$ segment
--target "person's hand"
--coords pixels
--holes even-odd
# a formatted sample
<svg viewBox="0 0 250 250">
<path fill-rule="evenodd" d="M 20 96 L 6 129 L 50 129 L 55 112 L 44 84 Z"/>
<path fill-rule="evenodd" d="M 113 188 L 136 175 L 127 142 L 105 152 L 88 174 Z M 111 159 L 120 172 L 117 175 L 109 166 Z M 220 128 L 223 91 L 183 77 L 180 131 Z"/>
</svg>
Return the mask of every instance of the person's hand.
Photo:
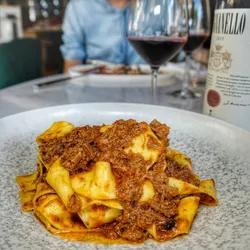
<svg viewBox="0 0 250 250">
<path fill-rule="evenodd" d="M 63 71 L 64 73 L 68 73 L 69 69 L 74 66 L 82 64 L 82 62 L 81 61 L 77 61 L 65 60 L 64 63 L 64 70 Z"/>
</svg>

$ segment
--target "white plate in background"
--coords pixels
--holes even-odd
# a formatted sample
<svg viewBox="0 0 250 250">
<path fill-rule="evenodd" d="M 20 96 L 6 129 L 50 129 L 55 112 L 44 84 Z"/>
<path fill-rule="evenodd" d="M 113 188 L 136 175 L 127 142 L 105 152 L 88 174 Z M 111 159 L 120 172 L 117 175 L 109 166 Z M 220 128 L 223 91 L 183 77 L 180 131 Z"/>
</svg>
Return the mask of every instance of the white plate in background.
<svg viewBox="0 0 250 250">
<path fill-rule="evenodd" d="M 83 82 L 86 84 L 90 84 L 94 87 L 125 87 L 123 88 L 130 87 L 151 87 L 151 71 L 149 65 L 130 65 L 130 67 L 139 67 L 144 74 L 135 75 L 121 74 L 97 74 L 93 73 L 88 75 L 82 79 L 75 79 L 74 82 L 79 82 L 79 83 Z M 164 66 L 159 70 L 158 81 L 158 86 L 168 86 L 174 84 L 176 80 L 174 79 L 173 74 L 170 74 L 166 66 Z M 83 71 L 96 67 L 97 64 L 87 64 L 83 65 L 78 65 L 73 67 L 69 69 L 69 75 L 73 77 L 81 75 Z M 120 65 L 108 64 L 101 63 L 97 65 L 107 65 L 111 68 Z"/>
<path fill-rule="evenodd" d="M 113 74 L 114 75 L 106 74 L 90 74 L 82 79 L 75 81 L 80 83 L 83 82 L 92 86 L 99 87 L 135 87 L 151 87 L 151 70 L 149 65 L 145 64 L 141 65 L 128 65 L 132 68 L 138 67 L 144 73 L 143 75 Z M 184 78 L 185 68 L 185 63 L 169 63 L 160 67 L 158 77 L 158 87 L 164 87 L 169 86 L 175 84 L 178 80 L 182 80 Z M 79 65 L 71 67 L 69 70 L 69 75 L 73 77 L 81 75 L 83 71 L 96 67 L 98 65 L 105 65 L 111 68 L 114 67 L 121 66 L 123 65 L 116 65 L 111 63 L 100 61 L 92 61 L 91 60 L 92 64 Z M 191 76 L 196 78 L 197 81 L 205 82 L 207 71 L 203 69 L 200 72 L 198 76 L 196 70 L 191 70 Z"/>
</svg>

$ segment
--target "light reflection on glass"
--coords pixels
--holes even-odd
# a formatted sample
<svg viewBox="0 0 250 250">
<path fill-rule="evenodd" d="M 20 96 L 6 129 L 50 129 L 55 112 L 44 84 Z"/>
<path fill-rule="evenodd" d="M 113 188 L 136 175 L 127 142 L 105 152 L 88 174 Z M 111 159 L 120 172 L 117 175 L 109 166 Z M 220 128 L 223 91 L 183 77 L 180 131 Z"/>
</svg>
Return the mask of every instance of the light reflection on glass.
<svg viewBox="0 0 250 250">
<path fill-rule="evenodd" d="M 161 7 L 162 6 L 159 5 L 155 6 L 154 11 L 154 15 L 160 15 L 161 11 Z"/>
</svg>

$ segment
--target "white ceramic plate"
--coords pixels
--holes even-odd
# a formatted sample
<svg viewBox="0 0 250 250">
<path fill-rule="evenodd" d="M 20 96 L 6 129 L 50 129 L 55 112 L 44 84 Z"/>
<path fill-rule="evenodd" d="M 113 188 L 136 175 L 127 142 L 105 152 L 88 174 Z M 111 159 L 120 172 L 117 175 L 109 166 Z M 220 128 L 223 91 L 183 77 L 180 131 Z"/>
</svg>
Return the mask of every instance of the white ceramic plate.
<svg viewBox="0 0 250 250">
<path fill-rule="evenodd" d="M 77 79 L 73 81 L 75 82 L 89 84 L 94 87 L 121 87 L 126 88 L 137 87 L 151 87 L 150 83 L 151 81 L 151 73 L 149 65 L 138 65 L 139 69 L 145 74 L 141 75 L 137 75 L 117 74 L 112 75 L 104 74 L 90 74 L 83 78 Z M 159 71 L 158 80 L 158 87 L 167 86 L 174 84 L 176 80 L 175 80 L 173 76 L 174 72 L 178 72 L 178 69 L 174 71 L 171 71 L 171 75 L 169 72 L 167 67 L 163 66 Z M 98 62 L 98 64 L 94 64 L 78 65 L 73 67 L 69 69 L 69 75 L 73 77 L 78 76 L 82 74 L 81 72 L 95 67 L 100 64 L 103 65 L 107 65 L 111 68 L 119 65 L 112 64 L 103 62 L 104 63 Z M 137 65 L 131 65 L 132 69 L 133 68 L 137 67 Z"/>
<path fill-rule="evenodd" d="M 144 74 L 145 75 L 119 75 L 91 74 L 87 76 L 83 79 L 81 78 L 74 81 L 80 83 L 89 84 L 95 87 L 124 87 L 122 88 L 131 87 L 151 87 L 150 83 L 151 81 L 151 70 L 149 65 L 130 65 L 130 67 L 135 68 L 139 67 Z M 159 71 L 158 78 L 158 87 L 164 87 L 169 86 L 176 83 L 176 78 L 182 80 L 185 72 L 185 63 L 169 63 L 165 66 L 161 66 Z M 80 72 L 96 67 L 98 65 L 106 65 L 111 68 L 119 65 L 112 64 L 102 61 L 90 61 L 91 64 L 80 65 L 74 66 L 69 69 L 69 75 L 72 77 L 79 76 L 83 73 Z M 196 70 L 191 70 L 191 76 L 196 78 L 197 81 L 205 82 L 207 71 L 205 70 L 201 70 L 198 76 Z"/>
<path fill-rule="evenodd" d="M 192 158 L 194 170 L 202 179 L 211 178 L 215 180 L 219 201 L 219 205 L 215 207 L 201 206 L 194 221 L 190 234 L 182 238 L 159 244 L 152 241 L 136 246 L 136 249 L 151 249 L 164 250 L 178 249 L 183 250 L 236 249 L 248 250 L 250 245 L 250 133 L 215 119 L 193 113 L 158 106 L 110 103 L 97 103 L 93 104 L 85 104 L 61 106 L 31 111 L 0 119 L 0 174 L 1 178 L 0 185 L 0 243 L 1 249 L 34 249 L 38 250 L 53 249 L 67 250 L 80 249 L 88 250 L 101 249 L 135 249 L 135 246 L 127 245 L 99 245 L 77 242 L 66 242 L 49 233 L 37 220 L 31 213 L 22 213 L 18 194 L 19 188 L 15 180 L 16 176 L 30 173 L 36 169 L 37 146 L 34 139 L 55 121 L 65 120 L 77 125 L 111 123 L 118 119 L 136 118 L 139 122 L 143 120 L 149 122 L 155 118 L 162 122 L 167 123 L 171 128 L 171 146 L 182 151 Z"/>
</svg>

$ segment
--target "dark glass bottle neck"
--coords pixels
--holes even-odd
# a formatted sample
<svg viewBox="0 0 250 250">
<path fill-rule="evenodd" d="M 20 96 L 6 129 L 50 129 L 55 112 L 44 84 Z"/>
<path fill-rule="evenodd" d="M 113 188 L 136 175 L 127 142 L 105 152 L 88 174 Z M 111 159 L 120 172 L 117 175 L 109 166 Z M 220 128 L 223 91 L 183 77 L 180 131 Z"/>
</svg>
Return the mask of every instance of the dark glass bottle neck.
<svg viewBox="0 0 250 250">
<path fill-rule="evenodd" d="M 216 9 L 220 9 L 237 8 L 250 8 L 250 1 L 248 0 L 217 0 L 216 7 Z"/>
</svg>

